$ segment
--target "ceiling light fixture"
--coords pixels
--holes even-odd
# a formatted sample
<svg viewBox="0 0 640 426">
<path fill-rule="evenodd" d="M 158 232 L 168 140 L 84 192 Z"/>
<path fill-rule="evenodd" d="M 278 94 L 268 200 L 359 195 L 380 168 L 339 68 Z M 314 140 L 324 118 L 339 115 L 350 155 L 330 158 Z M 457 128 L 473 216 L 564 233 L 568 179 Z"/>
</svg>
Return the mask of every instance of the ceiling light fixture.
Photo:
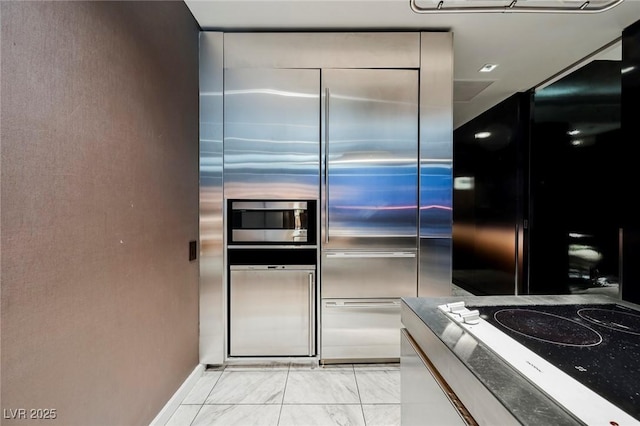
<svg viewBox="0 0 640 426">
<path fill-rule="evenodd" d="M 478 71 L 481 72 L 491 72 L 497 68 L 498 64 L 486 64 L 482 66 L 482 68 Z"/>
<path fill-rule="evenodd" d="M 503 12 L 513 13 L 517 12 L 538 13 L 599 13 L 609 10 L 625 1 L 623 0 L 611 0 L 600 6 L 589 7 L 592 1 L 586 1 L 577 6 L 561 6 L 554 2 L 548 2 L 552 5 L 546 6 L 523 6 L 517 5 L 518 0 L 497 0 L 493 1 L 497 5 L 483 6 L 454 6 L 446 7 L 444 0 L 440 0 L 436 7 L 426 7 L 417 5 L 417 0 L 409 0 L 411 10 L 416 13 L 420 14 L 441 13 L 496 13 Z"/>
<path fill-rule="evenodd" d="M 580 130 L 576 129 L 574 129 L 567 132 L 567 134 L 571 136 L 573 136 L 579 134 L 580 134 Z"/>
<path fill-rule="evenodd" d="M 492 135 L 490 134 L 492 133 L 488 132 L 484 131 L 486 132 L 479 132 L 474 135 L 475 138 L 478 139 L 483 139 L 487 138 Z"/>
</svg>

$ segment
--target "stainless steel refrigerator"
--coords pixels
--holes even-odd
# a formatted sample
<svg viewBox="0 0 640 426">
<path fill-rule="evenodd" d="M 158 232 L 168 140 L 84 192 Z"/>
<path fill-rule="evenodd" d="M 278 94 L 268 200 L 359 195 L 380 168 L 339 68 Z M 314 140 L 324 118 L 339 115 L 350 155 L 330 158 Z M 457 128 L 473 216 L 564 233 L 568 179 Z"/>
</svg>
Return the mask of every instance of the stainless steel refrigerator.
<svg viewBox="0 0 640 426">
<path fill-rule="evenodd" d="M 418 192 L 418 71 L 406 69 L 326 69 L 322 71 L 321 140 L 321 330 L 321 357 L 322 361 L 399 359 L 400 354 L 400 296 L 417 296 Z"/>
</svg>

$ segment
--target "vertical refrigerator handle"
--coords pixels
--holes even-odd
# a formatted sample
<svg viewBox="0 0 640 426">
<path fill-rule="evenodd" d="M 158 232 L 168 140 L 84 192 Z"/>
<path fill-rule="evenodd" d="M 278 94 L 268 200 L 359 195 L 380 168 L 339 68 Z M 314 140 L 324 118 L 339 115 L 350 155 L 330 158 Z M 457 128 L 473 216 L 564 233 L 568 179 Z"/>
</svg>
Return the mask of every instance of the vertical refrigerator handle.
<svg viewBox="0 0 640 426">
<path fill-rule="evenodd" d="M 325 133 L 324 156 L 324 177 L 325 195 L 324 199 L 325 223 L 325 227 L 324 231 L 325 237 L 325 243 L 329 243 L 329 182 L 328 171 L 329 162 L 328 158 L 329 150 L 329 130 L 330 92 L 329 88 L 325 88 Z"/>
<path fill-rule="evenodd" d="M 313 356 L 315 351 L 314 350 L 314 344 L 315 338 L 314 334 L 315 324 L 315 306 L 314 277 L 314 273 L 309 272 L 308 276 L 309 288 L 309 339 L 308 344 L 309 356 Z"/>
</svg>

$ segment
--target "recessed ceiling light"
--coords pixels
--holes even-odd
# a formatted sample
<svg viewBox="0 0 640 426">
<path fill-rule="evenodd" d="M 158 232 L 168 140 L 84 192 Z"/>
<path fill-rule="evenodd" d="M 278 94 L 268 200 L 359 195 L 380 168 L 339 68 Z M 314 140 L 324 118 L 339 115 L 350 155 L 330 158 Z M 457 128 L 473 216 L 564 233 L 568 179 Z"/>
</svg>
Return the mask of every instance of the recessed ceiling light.
<svg viewBox="0 0 640 426">
<path fill-rule="evenodd" d="M 576 129 L 575 129 L 568 131 L 567 134 L 573 136 L 579 134 L 580 134 L 580 130 Z"/>
<path fill-rule="evenodd" d="M 579 146 L 583 144 L 583 141 L 579 139 L 575 140 L 572 140 L 571 143 L 573 146 Z"/>
<path fill-rule="evenodd" d="M 497 69 L 498 64 L 486 64 L 478 71 L 481 72 L 492 72 L 496 67 Z"/>
<path fill-rule="evenodd" d="M 490 132 L 479 132 L 474 135 L 474 137 L 477 139 L 482 139 L 487 138 L 492 135 L 491 134 Z"/>
</svg>

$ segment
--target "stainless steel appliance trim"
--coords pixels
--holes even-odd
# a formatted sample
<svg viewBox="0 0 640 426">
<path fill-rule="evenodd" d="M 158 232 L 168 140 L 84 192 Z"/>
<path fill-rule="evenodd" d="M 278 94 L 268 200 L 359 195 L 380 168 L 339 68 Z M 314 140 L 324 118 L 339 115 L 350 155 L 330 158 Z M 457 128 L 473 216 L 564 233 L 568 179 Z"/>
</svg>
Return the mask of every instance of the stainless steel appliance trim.
<svg viewBox="0 0 640 426">
<path fill-rule="evenodd" d="M 281 243 L 288 242 L 293 243 L 297 242 L 304 243 L 308 242 L 308 236 L 307 229 L 232 229 L 232 238 L 233 242 L 276 242 Z"/>
<path fill-rule="evenodd" d="M 232 244 L 227 246 L 227 248 L 232 249 L 239 249 L 243 250 L 250 249 L 262 249 L 266 250 L 277 249 L 316 249 L 318 245 L 304 245 L 282 244 L 274 244 L 271 243 L 267 244 L 256 244 L 236 245 Z"/>
<path fill-rule="evenodd" d="M 353 252 L 329 252 L 325 255 L 328 257 L 335 258 L 416 258 L 416 252 L 357 252 Z"/>
<path fill-rule="evenodd" d="M 250 210 L 306 210 L 309 204 L 305 201 L 232 201 L 232 210 L 239 210 L 243 209 Z"/>
<path fill-rule="evenodd" d="M 304 270 L 315 269 L 315 265 L 286 265 L 278 264 L 276 265 L 231 265 L 229 270 Z"/>
<path fill-rule="evenodd" d="M 326 301 L 324 305 L 328 308 L 360 308 L 383 307 L 396 308 L 400 306 L 400 301 L 383 301 L 344 301 L 340 302 L 332 301 Z"/>
</svg>

